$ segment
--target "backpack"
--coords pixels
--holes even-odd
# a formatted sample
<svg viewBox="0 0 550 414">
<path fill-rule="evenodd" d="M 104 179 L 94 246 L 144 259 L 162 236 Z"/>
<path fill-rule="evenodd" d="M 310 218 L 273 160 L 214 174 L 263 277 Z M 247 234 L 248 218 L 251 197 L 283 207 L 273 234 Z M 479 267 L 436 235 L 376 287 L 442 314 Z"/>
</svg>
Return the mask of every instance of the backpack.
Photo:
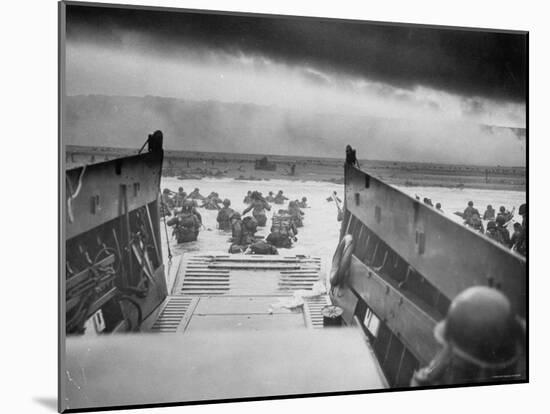
<svg viewBox="0 0 550 414">
<path fill-rule="evenodd" d="M 270 244 L 265 241 L 258 241 L 250 246 L 250 248 L 253 254 L 260 254 L 267 255 L 278 254 L 278 252 L 276 248 Z"/>
</svg>

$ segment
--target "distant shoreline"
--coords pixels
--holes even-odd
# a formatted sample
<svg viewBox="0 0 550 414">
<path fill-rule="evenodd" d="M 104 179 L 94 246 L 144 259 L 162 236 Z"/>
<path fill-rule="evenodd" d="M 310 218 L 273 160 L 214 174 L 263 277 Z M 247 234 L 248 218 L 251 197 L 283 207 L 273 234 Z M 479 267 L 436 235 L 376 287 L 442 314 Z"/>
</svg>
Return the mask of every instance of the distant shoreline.
<svg viewBox="0 0 550 414">
<path fill-rule="evenodd" d="M 276 171 L 255 169 L 255 162 L 262 155 L 198 152 L 166 151 L 162 176 L 179 177 L 183 182 L 187 179 L 216 178 L 227 178 L 257 181 L 261 180 L 280 179 L 299 181 L 329 182 L 339 184 L 344 184 L 343 169 L 343 159 L 325 158 L 308 158 L 301 156 L 268 156 L 268 160 L 276 166 Z M 526 191 L 526 167 L 483 166 L 387 161 L 360 160 L 360 166 L 365 171 L 389 184 L 406 187 L 431 187 Z M 85 164 L 94 163 L 137 153 L 137 150 L 72 146 L 67 146 L 65 159 L 67 169 Z M 294 164 L 295 174 L 290 173 Z"/>
</svg>

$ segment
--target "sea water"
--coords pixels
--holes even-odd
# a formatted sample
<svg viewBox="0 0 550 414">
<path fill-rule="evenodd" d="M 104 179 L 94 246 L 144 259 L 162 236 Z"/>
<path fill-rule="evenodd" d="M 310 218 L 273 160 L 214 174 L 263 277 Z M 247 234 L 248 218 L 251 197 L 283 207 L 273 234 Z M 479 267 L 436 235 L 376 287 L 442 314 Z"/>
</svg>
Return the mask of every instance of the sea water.
<svg viewBox="0 0 550 414">
<path fill-rule="evenodd" d="M 326 200 L 335 190 L 342 199 L 345 186 L 328 182 L 310 181 L 296 181 L 276 179 L 258 181 L 227 179 L 229 178 L 215 179 L 180 180 L 170 177 L 162 177 L 161 187 L 176 191 L 182 186 L 187 194 L 199 187 L 201 195 L 207 196 L 212 192 L 218 192 L 221 199 L 228 198 L 231 202 L 231 208 L 241 213 L 248 206 L 242 202 L 248 191 L 261 191 L 265 197 L 271 191 L 276 194 L 280 190 L 291 200 L 300 199 L 305 196 L 309 207 L 304 209 L 304 227 L 299 228 L 298 239 L 290 249 L 279 249 L 280 254 L 303 254 L 321 257 L 325 267 L 330 261 L 339 239 L 340 222 L 337 221 L 337 208 L 335 203 Z M 463 212 L 469 201 L 473 201 L 482 216 L 487 205 L 491 204 L 496 211 L 502 204 L 509 210 L 515 207 L 517 220 L 521 219 L 517 214 L 518 207 L 526 200 L 525 192 L 476 189 L 460 189 L 437 187 L 395 187 L 413 197 L 417 195 L 422 201 L 424 197 L 430 198 L 434 204 L 440 201 L 444 213 L 453 220 L 462 223 L 463 219 L 452 213 L 456 211 Z M 204 226 L 195 242 L 177 244 L 170 227 L 167 228 L 168 241 L 172 255 L 193 254 L 204 252 L 212 252 L 227 253 L 230 244 L 229 240 L 231 233 L 217 229 L 217 210 L 199 209 Z M 284 205 L 272 204 L 268 216 L 267 226 L 258 230 L 257 235 L 268 236 L 271 223 L 271 216 L 279 210 L 287 207 L 287 201 Z M 166 264 L 168 256 L 166 232 L 161 221 L 162 245 L 163 255 Z"/>
</svg>

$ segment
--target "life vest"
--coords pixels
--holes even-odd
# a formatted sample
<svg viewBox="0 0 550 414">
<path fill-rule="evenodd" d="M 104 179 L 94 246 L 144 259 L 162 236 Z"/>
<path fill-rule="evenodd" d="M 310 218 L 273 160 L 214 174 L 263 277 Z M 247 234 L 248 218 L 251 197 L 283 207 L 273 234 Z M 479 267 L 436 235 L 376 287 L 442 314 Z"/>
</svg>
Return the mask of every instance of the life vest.
<svg viewBox="0 0 550 414">
<path fill-rule="evenodd" d="M 337 286 L 344 283 L 348 274 L 351 262 L 351 258 L 354 247 L 354 243 L 353 236 L 347 233 L 340 241 L 334 254 L 330 274 L 330 280 L 331 286 Z"/>
</svg>

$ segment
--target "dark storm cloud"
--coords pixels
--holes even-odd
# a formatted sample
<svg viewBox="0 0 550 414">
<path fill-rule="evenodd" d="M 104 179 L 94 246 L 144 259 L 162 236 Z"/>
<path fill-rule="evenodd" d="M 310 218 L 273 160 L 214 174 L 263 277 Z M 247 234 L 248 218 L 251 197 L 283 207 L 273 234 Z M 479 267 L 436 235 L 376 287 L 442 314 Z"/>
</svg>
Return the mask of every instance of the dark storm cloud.
<svg viewBox="0 0 550 414">
<path fill-rule="evenodd" d="M 455 30 L 414 26 L 394 26 L 333 20 L 258 17 L 250 15 L 222 15 L 182 12 L 172 12 L 72 5 L 67 7 L 67 40 L 115 46 L 121 45 L 128 34 L 137 35 L 136 47 L 164 56 L 176 54 L 184 47 L 225 52 L 231 54 L 258 55 L 291 65 L 297 64 L 329 72 L 336 72 L 363 77 L 403 88 L 426 86 L 466 96 L 479 96 L 499 100 L 524 102 L 526 91 L 526 59 L 527 51 L 526 36 L 519 33 Z"/>
</svg>

